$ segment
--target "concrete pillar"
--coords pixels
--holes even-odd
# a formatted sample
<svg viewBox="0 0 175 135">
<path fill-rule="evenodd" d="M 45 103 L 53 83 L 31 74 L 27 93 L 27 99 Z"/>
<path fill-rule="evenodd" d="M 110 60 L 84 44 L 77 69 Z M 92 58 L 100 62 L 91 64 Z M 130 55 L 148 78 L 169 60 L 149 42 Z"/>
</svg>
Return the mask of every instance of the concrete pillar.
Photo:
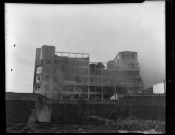
<svg viewBox="0 0 175 135">
<path fill-rule="evenodd" d="M 101 99 L 103 100 L 103 87 L 101 87 L 102 91 L 102 97 L 101 95 L 102 98 Z"/>
<path fill-rule="evenodd" d="M 115 96 L 115 101 L 116 99 L 116 86 L 115 89 L 115 94 L 114 92 Z"/>
<path fill-rule="evenodd" d="M 79 98 L 80 100 L 81 92 L 80 94 L 80 89 L 78 89 L 79 94 Z"/>
<path fill-rule="evenodd" d="M 90 97 L 90 89 L 88 85 L 88 101 Z"/>
</svg>

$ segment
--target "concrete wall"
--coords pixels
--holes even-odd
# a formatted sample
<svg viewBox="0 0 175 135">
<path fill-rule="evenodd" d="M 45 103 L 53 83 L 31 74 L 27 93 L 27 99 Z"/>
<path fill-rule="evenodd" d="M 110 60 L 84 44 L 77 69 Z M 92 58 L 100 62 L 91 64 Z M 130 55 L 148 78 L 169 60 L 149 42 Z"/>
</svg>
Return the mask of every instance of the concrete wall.
<svg viewBox="0 0 175 135">
<path fill-rule="evenodd" d="M 88 116 L 98 116 L 103 118 L 112 119 L 117 119 L 117 117 L 126 117 L 128 111 L 127 108 L 126 108 L 122 110 L 121 107 L 116 104 L 90 104 L 83 103 L 79 104 L 54 104 L 53 106 L 52 119 L 54 122 L 65 121 L 92 121 L 88 119 L 87 120 Z"/>
<path fill-rule="evenodd" d="M 165 120 L 165 106 L 166 108 L 165 95 L 163 94 L 159 94 L 161 95 L 144 95 L 140 96 L 136 95 L 130 96 L 126 96 L 122 98 L 119 99 L 120 104 L 125 104 L 129 109 L 129 115 L 133 115 L 139 117 L 137 118 L 146 119 L 152 119 Z"/>
<path fill-rule="evenodd" d="M 51 111 L 52 107 L 50 99 L 49 102 L 44 100 L 46 100 L 44 97 L 38 96 L 35 101 L 36 101 L 35 104 L 35 117 L 37 121 L 42 122 L 51 122 L 51 113 L 52 109 Z"/>
<path fill-rule="evenodd" d="M 138 118 L 139 119 L 161 120 L 165 120 L 165 107 L 162 103 L 162 105 L 157 102 L 153 103 L 152 106 L 149 102 L 148 104 L 143 102 L 140 104 L 137 103 L 133 104 L 132 103 L 128 104 L 119 101 L 119 103 L 108 103 L 110 104 L 104 103 L 99 104 L 97 103 L 91 103 L 85 102 L 81 104 L 77 104 L 69 103 L 66 104 L 62 103 L 56 103 L 53 105 L 53 109 L 52 116 L 53 121 L 87 121 L 87 119 L 86 118 L 91 115 L 99 116 L 104 118 L 113 119 L 122 118 L 126 118 L 130 116 L 134 116 Z M 142 99 L 145 101 L 150 100 L 148 99 Z M 158 103 L 157 105 L 154 103 Z"/>
<path fill-rule="evenodd" d="M 46 98 L 38 94 L 28 93 L 6 93 L 6 122 L 10 123 L 17 122 L 27 122 L 31 121 L 32 118 L 34 122 L 35 121 L 46 122 L 51 122 L 51 107 L 50 102 L 45 102 L 43 101 L 47 99 Z"/>
<path fill-rule="evenodd" d="M 135 116 L 140 119 L 153 119 L 164 120 L 165 118 L 165 95 L 155 96 L 148 95 L 146 96 L 126 96 L 122 98 L 119 99 L 119 101 L 111 100 L 113 101 L 105 100 L 101 101 L 99 100 L 95 101 L 89 100 L 91 101 L 69 100 L 55 100 L 53 101 L 53 105 L 51 105 L 52 101 L 51 100 L 39 95 L 37 95 L 35 100 L 20 100 L 18 99 L 6 100 L 6 121 L 9 122 L 27 122 L 29 119 L 31 115 L 34 108 L 35 108 L 35 115 L 38 121 L 44 122 L 48 122 L 52 121 L 56 122 L 63 121 L 87 121 L 87 117 L 91 115 L 99 116 L 105 118 L 111 119 L 124 118 L 131 116 Z"/>
<path fill-rule="evenodd" d="M 132 106 L 154 106 L 161 107 L 159 106 L 165 107 L 166 102 L 165 101 L 165 97 L 167 97 L 163 94 L 159 94 L 155 95 L 151 94 L 152 95 L 130 95 L 122 97 L 119 100 L 119 102 L 125 104 Z"/>
<path fill-rule="evenodd" d="M 32 113 L 32 109 L 36 108 L 35 107 L 35 101 L 33 100 L 23 101 L 25 100 L 6 100 L 6 122 L 10 123 L 17 122 L 27 122 L 31 113 Z"/>
</svg>

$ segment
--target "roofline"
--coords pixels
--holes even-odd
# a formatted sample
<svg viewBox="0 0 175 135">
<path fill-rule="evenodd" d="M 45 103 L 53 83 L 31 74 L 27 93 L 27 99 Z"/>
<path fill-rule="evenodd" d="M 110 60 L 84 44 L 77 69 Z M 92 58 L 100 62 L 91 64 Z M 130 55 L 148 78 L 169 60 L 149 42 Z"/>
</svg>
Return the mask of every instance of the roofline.
<svg viewBox="0 0 175 135">
<path fill-rule="evenodd" d="M 136 53 L 138 52 L 128 51 L 120 51 L 122 52 L 118 52 L 118 54 L 127 52 L 130 53 Z"/>
</svg>

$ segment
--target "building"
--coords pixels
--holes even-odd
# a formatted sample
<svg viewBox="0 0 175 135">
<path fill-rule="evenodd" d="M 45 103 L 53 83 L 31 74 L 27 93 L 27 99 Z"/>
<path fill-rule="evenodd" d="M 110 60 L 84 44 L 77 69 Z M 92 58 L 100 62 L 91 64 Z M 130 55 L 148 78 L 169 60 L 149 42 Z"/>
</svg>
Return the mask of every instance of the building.
<svg viewBox="0 0 175 135">
<path fill-rule="evenodd" d="M 153 86 L 146 89 L 143 90 L 143 94 L 153 94 L 153 87 Z"/>
<path fill-rule="evenodd" d="M 125 51 L 121 52 L 119 52 L 117 56 L 112 61 L 108 61 L 107 68 L 108 69 L 110 70 L 113 69 L 115 70 L 115 73 L 118 80 L 117 89 L 117 90 L 122 92 L 123 93 L 132 93 L 130 94 L 142 93 L 143 91 L 143 82 L 140 75 L 140 64 L 138 62 L 137 52 Z"/>
<path fill-rule="evenodd" d="M 153 94 L 165 94 L 166 90 L 165 82 L 160 82 L 162 83 L 157 83 L 153 85 Z"/>
<path fill-rule="evenodd" d="M 36 51 L 35 66 L 34 73 L 33 92 L 38 93 L 49 98 L 60 99 L 110 99 L 110 97 L 116 93 L 123 94 L 141 93 L 143 89 L 143 82 L 139 74 L 139 64 L 137 60 L 137 52 L 121 52 L 112 60 L 106 63 L 98 62 L 90 62 L 90 55 L 85 53 L 60 52 L 55 51 L 55 46 L 48 46 L 44 45 L 40 48 L 37 48 Z"/>
</svg>

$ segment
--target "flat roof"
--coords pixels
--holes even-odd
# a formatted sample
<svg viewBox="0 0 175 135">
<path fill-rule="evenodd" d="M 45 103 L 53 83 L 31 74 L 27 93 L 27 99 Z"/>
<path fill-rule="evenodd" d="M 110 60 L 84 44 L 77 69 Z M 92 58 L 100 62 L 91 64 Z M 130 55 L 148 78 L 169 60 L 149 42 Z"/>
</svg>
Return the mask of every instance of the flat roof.
<svg viewBox="0 0 175 135">
<path fill-rule="evenodd" d="M 136 53 L 138 52 L 128 51 L 122 51 L 117 54 L 124 53 Z"/>
</svg>

